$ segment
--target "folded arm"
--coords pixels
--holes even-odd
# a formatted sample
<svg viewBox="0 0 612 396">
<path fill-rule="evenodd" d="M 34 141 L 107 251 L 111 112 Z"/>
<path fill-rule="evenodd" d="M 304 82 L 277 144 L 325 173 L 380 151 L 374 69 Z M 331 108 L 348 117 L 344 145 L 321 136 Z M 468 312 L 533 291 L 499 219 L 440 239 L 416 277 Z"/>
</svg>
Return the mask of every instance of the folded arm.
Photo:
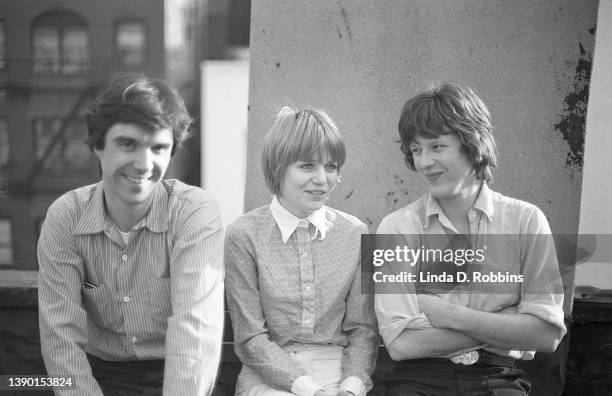
<svg viewBox="0 0 612 396">
<path fill-rule="evenodd" d="M 505 349 L 531 350 L 547 352 L 551 352 L 555 350 L 561 335 L 561 329 L 533 315 L 520 313 L 510 314 L 485 312 L 449 303 L 439 297 L 431 295 L 419 295 L 418 300 L 421 307 L 434 326 L 439 329 L 445 329 L 457 331 L 496 348 Z"/>
</svg>

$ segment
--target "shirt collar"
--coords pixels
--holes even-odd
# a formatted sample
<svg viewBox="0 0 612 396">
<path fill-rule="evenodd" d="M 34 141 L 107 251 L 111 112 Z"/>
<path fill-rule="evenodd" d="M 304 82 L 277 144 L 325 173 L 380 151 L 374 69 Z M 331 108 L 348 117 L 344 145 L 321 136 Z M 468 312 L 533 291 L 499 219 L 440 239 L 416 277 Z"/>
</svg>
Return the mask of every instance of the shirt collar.
<svg viewBox="0 0 612 396">
<path fill-rule="evenodd" d="M 334 223 L 327 219 L 325 205 L 313 212 L 304 219 L 300 219 L 291 213 L 281 205 L 276 195 L 275 195 L 272 200 L 270 207 L 273 217 L 281 232 L 282 239 L 285 244 L 301 222 L 305 220 L 312 224 L 316 230 L 313 240 L 319 233 L 319 239 L 322 240 L 325 238 L 327 232 Z"/>
<path fill-rule="evenodd" d="M 492 192 L 484 180 L 481 185 L 481 189 L 479 195 L 476 200 L 473 206 L 476 209 L 480 211 L 487 216 L 488 220 L 491 221 L 494 215 L 494 207 L 493 196 Z"/>
<path fill-rule="evenodd" d="M 494 209 L 492 193 L 486 182 L 482 181 L 479 194 L 473 206 L 472 207 L 478 210 L 487 216 L 488 220 L 492 220 L 494 212 Z M 429 227 L 429 221 L 431 216 L 437 215 L 439 219 L 443 218 L 446 219 L 446 216 L 437 199 L 428 192 L 426 203 L 424 225 L 425 228 Z"/>
<path fill-rule="evenodd" d="M 103 183 L 101 181 L 95 185 L 93 192 L 93 196 L 85 206 L 83 215 L 79 221 L 75 229 L 75 234 L 95 234 L 103 231 L 105 220 L 105 214 L 103 194 Z"/>
<path fill-rule="evenodd" d="M 152 203 L 149 210 L 145 216 L 134 228 L 146 227 L 150 230 L 157 233 L 166 232 L 168 229 L 168 219 L 169 213 L 168 206 L 169 194 L 163 181 L 159 181 L 153 193 Z"/>
<path fill-rule="evenodd" d="M 437 215 L 439 219 L 440 217 L 445 216 L 444 212 L 439 203 L 437 199 L 430 193 L 428 193 L 427 196 L 425 210 L 424 228 L 429 228 L 429 222 L 431 217 Z"/>
<path fill-rule="evenodd" d="M 106 223 L 111 221 L 107 214 L 104 204 L 103 183 L 101 180 L 95 187 L 92 198 L 85 207 L 83 216 L 78 223 L 75 229 L 75 234 L 95 234 L 103 231 Z M 163 182 L 159 182 L 153 192 L 153 196 L 151 205 L 145 217 L 138 222 L 134 228 L 135 229 L 146 227 L 154 232 L 166 232 L 168 228 L 168 195 L 165 189 Z"/>
</svg>

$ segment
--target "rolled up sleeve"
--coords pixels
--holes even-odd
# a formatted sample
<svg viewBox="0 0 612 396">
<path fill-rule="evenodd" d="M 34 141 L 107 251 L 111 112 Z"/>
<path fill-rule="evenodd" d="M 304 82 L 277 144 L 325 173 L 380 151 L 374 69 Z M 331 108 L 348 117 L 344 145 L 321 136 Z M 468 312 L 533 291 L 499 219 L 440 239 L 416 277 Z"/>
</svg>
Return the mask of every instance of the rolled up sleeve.
<svg viewBox="0 0 612 396">
<path fill-rule="evenodd" d="M 528 222 L 526 231 L 521 237 L 522 261 L 521 265 L 524 278 L 521 289 L 521 299 L 516 312 L 531 314 L 561 329 L 561 336 L 565 335 L 566 329 L 564 322 L 563 304 L 564 296 L 563 289 L 554 242 L 546 217 L 539 209 L 534 208 L 531 216 Z"/>
<path fill-rule="evenodd" d="M 409 283 L 402 284 L 401 287 L 388 287 L 387 285 L 374 283 L 375 297 L 375 310 L 380 334 L 386 347 L 387 347 L 401 334 L 404 329 L 420 329 L 432 327 L 431 323 L 424 313 L 420 312 L 416 291 L 413 284 Z M 388 218 L 384 218 L 379 227 L 376 234 L 398 234 L 400 232 Z M 402 263 L 385 263 L 385 272 L 389 274 L 399 274 L 405 271 L 414 271 L 413 267 L 401 267 Z M 412 243 L 407 242 L 407 246 L 420 245 L 413 240 Z M 407 238 L 409 234 L 405 234 L 402 238 Z"/>
</svg>

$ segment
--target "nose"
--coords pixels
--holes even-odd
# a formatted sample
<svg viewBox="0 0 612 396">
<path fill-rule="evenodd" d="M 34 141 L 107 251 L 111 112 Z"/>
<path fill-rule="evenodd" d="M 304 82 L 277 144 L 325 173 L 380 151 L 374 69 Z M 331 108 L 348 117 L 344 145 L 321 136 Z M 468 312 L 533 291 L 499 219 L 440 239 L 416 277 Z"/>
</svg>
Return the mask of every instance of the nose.
<svg viewBox="0 0 612 396">
<path fill-rule="evenodd" d="M 434 164 L 435 160 L 434 155 L 429 150 L 423 149 L 418 157 L 415 157 L 415 164 L 417 167 L 422 169 L 427 168 Z"/>
<path fill-rule="evenodd" d="M 137 152 L 136 157 L 134 161 L 134 166 L 138 171 L 146 172 L 150 171 L 153 167 L 153 154 L 149 149 L 145 149 Z"/>
<path fill-rule="evenodd" d="M 313 183 L 320 185 L 324 184 L 326 180 L 326 176 L 324 166 L 320 165 L 321 166 L 317 166 L 314 172 L 312 179 Z"/>
</svg>

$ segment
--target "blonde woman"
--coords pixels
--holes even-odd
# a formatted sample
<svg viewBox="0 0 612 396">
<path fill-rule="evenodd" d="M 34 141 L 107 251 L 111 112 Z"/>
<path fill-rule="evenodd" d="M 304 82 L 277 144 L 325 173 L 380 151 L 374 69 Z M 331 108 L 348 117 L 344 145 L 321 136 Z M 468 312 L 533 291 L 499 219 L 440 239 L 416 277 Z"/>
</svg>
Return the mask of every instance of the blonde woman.
<svg viewBox="0 0 612 396">
<path fill-rule="evenodd" d="M 355 217 L 324 205 L 340 178 L 339 172 L 346 158 L 345 146 L 334 123 L 324 112 L 307 109 L 297 111 L 286 106 L 279 112 L 276 121 L 264 139 L 262 163 L 267 184 L 273 196 L 271 203 L 247 213 L 228 227 L 225 244 L 226 283 L 229 309 L 234 331 L 235 350 L 244 365 L 236 385 L 236 395 L 364 395 L 372 386 L 370 377 L 375 365 L 378 340 L 372 295 L 362 294 L 360 278 L 360 235 L 367 232 L 367 227 Z"/>
</svg>

